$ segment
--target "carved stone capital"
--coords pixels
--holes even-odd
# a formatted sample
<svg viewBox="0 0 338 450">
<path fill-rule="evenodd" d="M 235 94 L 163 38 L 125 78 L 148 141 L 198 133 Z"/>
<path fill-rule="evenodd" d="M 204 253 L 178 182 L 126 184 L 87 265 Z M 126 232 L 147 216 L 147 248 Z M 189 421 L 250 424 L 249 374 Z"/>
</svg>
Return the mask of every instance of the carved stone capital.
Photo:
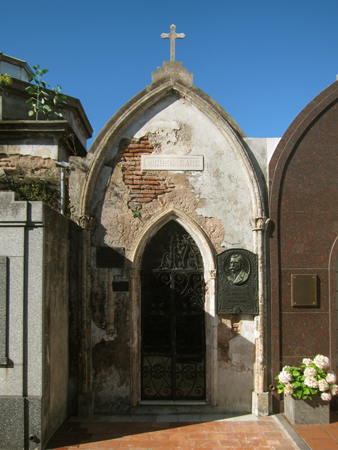
<svg viewBox="0 0 338 450">
<path fill-rule="evenodd" d="M 216 269 L 212 269 L 214 270 L 210 270 L 210 277 L 211 279 L 215 279 L 216 277 Z"/>
<path fill-rule="evenodd" d="M 252 230 L 255 231 L 265 231 L 267 230 L 270 219 L 265 217 L 257 217 L 251 219 Z"/>
<path fill-rule="evenodd" d="M 82 229 L 90 230 L 94 227 L 95 223 L 95 218 L 92 216 L 88 215 L 84 215 L 79 218 L 79 222 L 78 222 Z"/>
</svg>

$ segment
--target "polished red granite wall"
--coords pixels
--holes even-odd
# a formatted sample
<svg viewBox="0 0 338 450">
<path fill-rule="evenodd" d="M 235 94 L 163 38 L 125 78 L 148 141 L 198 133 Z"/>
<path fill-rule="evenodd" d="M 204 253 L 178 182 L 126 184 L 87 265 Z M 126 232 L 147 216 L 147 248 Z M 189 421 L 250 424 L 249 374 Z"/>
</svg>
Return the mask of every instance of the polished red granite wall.
<svg viewBox="0 0 338 450">
<path fill-rule="evenodd" d="M 334 243 L 338 235 L 338 82 L 335 82 L 315 98 L 299 115 L 290 126 L 281 140 L 274 154 L 269 166 L 270 186 L 270 216 L 273 223 L 271 241 L 271 338 L 272 376 L 274 377 L 284 364 L 297 364 L 305 357 L 313 357 L 319 353 L 330 356 L 336 366 L 336 333 L 335 268 L 338 245 Z M 295 307 L 291 305 L 291 274 L 316 274 L 318 278 L 319 303 L 317 307 Z"/>
</svg>

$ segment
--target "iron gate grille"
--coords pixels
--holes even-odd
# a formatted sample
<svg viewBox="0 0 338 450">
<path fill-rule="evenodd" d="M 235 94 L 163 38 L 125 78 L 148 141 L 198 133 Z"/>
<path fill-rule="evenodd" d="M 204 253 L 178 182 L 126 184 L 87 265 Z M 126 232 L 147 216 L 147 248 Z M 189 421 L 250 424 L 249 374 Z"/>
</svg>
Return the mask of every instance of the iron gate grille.
<svg viewBox="0 0 338 450">
<path fill-rule="evenodd" d="M 144 257 L 144 268 L 141 275 L 142 289 L 142 375 L 142 399 L 162 399 L 175 400 L 194 399 L 199 400 L 205 398 L 205 329 L 203 265 L 201 256 L 196 244 L 183 228 L 175 222 L 171 222 L 160 230 L 147 247 Z M 150 269 L 151 264 L 157 268 Z"/>
</svg>

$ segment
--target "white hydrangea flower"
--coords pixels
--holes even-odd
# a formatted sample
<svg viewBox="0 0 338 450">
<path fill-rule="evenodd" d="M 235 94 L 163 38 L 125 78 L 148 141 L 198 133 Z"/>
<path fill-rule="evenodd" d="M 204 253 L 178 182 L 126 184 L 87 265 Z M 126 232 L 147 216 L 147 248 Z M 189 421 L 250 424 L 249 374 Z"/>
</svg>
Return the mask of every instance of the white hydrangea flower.
<svg viewBox="0 0 338 450">
<path fill-rule="evenodd" d="M 314 364 L 321 369 L 324 370 L 328 369 L 330 366 L 330 362 L 329 358 L 322 355 L 317 355 L 314 359 Z"/>
<path fill-rule="evenodd" d="M 327 381 L 325 380 L 319 380 L 318 383 L 319 390 L 322 392 L 327 391 L 329 389 L 329 385 Z"/>
<path fill-rule="evenodd" d="M 338 386 L 337 384 L 334 384 L 330 385 L 330 391 L 332 395 L 333 396 L 338 395 Z"/>
<path fill-rule="evenodd" d="M 336 383 L 337 379 L 337 377 L 335 373 L 331 371 L 329 371 L 326 377 L 326 381 L 331 384 L 332 384 Z"/>
<path fill-rule="evenodd" d="M 317 371 L 316 368 L 312 367 L 307 367 L 304 371 L 304 373 L 305 377 L 312 378 L 313 378 L 317 375 Z"/>
<path fill-rule="evenodd" d="M 309 377 L 310 378 L 305 378 L 304 382 L 306 386 L 307 386 L 313 389 L 318 389 L 318 382 L 315 378 Z"/>
<path fill-rule="evenodd" d="M 321 395 L 321 399 L 324 401 L 330 401 L 332 398 L 331 394 L 328 392 L 323 392 Z"/>
<path fill-rule="evenodd" d="M 313 360 L 309 358 L 304 358 L 302 362 L 304 364 L 307 366 L 309 366 L 312 362 L 313 364 Z"/>
<path fill-rule="evenodd" d="M 292 395 L 293 391 L 293 385 L 291 383 L 287 383 L 284 389 L 284 393 L 287 395 Z"/>
<path fill-rule="evenodd" d="M 292 378 L 292 375 L 288 372 L 283 370 L 278 376 L 279 381 L 284 384 L 286 384 L 290 382 Z"/>
</svg>

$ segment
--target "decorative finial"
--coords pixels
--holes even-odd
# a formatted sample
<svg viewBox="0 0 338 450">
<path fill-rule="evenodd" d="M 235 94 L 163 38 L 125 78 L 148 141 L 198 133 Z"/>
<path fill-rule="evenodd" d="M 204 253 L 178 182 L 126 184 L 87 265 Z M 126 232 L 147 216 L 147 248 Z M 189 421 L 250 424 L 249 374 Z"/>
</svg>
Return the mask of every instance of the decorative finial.
<svg viewBox="0 0 338 450">
<path fill-rule="evenodd" d="M 181 38 L 181 39 L 185 38 L 185 34 L 183 33 L 176 33 L 176 27 L 173 23 L 170 27 L 171 30 L 170 33 L 162 33 L 161 36 L 163 39 L 168 38 L 170 39 L 170 61 L 175 61 L 175 41 L 177 38 Z"/>
</svg>

